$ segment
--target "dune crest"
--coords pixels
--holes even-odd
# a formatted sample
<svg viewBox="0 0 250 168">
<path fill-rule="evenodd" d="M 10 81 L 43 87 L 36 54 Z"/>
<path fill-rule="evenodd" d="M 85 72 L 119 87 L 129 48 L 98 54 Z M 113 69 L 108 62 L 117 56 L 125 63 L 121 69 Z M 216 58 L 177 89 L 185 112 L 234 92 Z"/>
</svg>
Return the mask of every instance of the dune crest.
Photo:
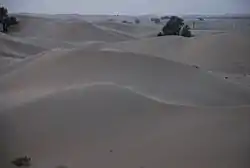
<svg viewBox="0 0 250 168">
<path fill-rule="evenodd" d="M 37 37 L 42 39 L 46 38 L 51 39 L 69 41 L 77 42 L 88 41 L 102 41 L 109 42 L 122 41 L 132 39 L 126 35 L 115 33 L 113 31 L 103 30 L 99 28 L 92 24 L 82 20 L 69 21 L 65 20 L 53 19 L 48 19 L 40 17 L 41 18 L 35 18 L 28 16 L 20 16 L 20 25 L 12 31 L 14 35 L 24 37 L 28 36 L 29 37 Z"/>
<path fill-rule="evenodd" d="M 179 104 L 209 106 L 227 106 L 248 105 L 250 100 L 249 90 L 216 78 L 204 72 L 190 66 L 158 58 L 145 55 L 122 52 L 102 51 L 95 51 L 84 49 L 77 49 L 75 50 L 61 51 L 61 54 L 45 55 L 3 78 L 0 82 L 0 90 L 4 96 L 9 95 L 14 95 L 10 98 L 19 97 L 15 93 L 23 93 L 38 90 L 51 90 L 65 87 L 76 84 L 86 84 L 94 82 L 112 82 L 122 86 L 131 87 L 138 91 L 150 96 L 155 97 L 167 102 L 179 102 Z"/>
</svg>

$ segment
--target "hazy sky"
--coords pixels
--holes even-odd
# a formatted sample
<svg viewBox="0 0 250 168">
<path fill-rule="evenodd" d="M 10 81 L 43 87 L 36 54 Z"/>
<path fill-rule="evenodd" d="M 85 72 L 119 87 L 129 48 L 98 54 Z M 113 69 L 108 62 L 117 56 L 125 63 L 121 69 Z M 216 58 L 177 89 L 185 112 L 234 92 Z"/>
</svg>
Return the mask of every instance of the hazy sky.
<svg viewBox="0 0 250 168">
<path fill-rule="evenodd" d="M 250 13 L 250 0 L 0 0 L 0 3 L 8 7 L 10 11 L 15 12 L 23 12 L 46 13 L 70 13 L 93 14 L 113 14 L 117 13 L 124 14 L 155 14 L 214 14 L 237 13 Z"/>
</svg>

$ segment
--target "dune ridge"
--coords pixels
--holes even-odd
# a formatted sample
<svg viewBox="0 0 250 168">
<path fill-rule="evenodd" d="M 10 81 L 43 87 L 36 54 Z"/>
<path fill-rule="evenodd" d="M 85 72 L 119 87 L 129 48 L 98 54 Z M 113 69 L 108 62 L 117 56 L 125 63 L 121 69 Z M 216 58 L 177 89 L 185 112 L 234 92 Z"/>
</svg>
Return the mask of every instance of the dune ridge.
<svg viewBox="0 0 250 168">
<path fill-rule="evenodd" d="M 127 36 L 127 35 L 118 34 L 111 31 L 105 30 L 105 31 L 95 26 L 94 24 L 83 21 L 71 21 L 51 19 L 39 18 L 39 19 L 26 16 L 27 17 L 20 17 L 20 25 L 16 28 L 12 30 L 13 34 L 16 35 L 23 37 L 28 36 L 34 37 L 53 39 L 60 41 L 60 40 L 69 41 L 104 41 L 111 42 L 127 40 L 132 39 L 132 38 Z"/>
<path fill-rule="evenodd" d="M 26 42 L 19 38 L 11 37 L 6 35 L 0 34 L 0 46 L 1 44 L 0 55 L 2 57 L 20 58 L 22 58 L 20 59 L 30 56 L 28 55 L 33 55 L 43 51 L 46 50 L 42 47 L 40 47 L 30 43 Z"/>
<path fill-rule="evenodd" d="M 101 27 L 105 27 L 104 28 L 113 30 L 122 32 L 128 34 L 129 34 L 136 37 L 142 37 L 147 36 L 152 34 L 156 34 L 154 33 L 157 32 L 161 30 L 161 28 L 160 26 L 156 27 L 157 26 L 139 25 L 141 24 L 136 25 L 132 25 L 128 24 L 120 23 L 114 21 L 112 21 L 107 22 L 98 22 L 95 24 Z"/>
<path fill-rule="evenodd" d="M 179 104 L 209 106 L 222 106 L 247 105 L 250 100 L 249 90 L 219 79 L 212 76 L 204 72 L 187 65 L 181 64 L 163 59 L 144 55 L 123 52 L 101 51 L 95 51 L 84 49 L 78 49 L 74 50 L 62 51 L 60 54 L 44 55 L 30 63 L 26 66 L 6 76 L 0 80 L 0 90 L 5 97 L 9 94 L 29 91 L 30 90 L 56 89 L 66 87 L 72 84 L 84 84 L 94 82 L 112 82 L 119 85 L 131 87 L 143 93 L 163 100 L 169 102 L 179 102 Z M 192 80 L 188 80 L 190 76 Z M 185 88 L 189 85 L 189 89 Z M 212 86 L 212 89 L 208 89 Z"/>
</svg>

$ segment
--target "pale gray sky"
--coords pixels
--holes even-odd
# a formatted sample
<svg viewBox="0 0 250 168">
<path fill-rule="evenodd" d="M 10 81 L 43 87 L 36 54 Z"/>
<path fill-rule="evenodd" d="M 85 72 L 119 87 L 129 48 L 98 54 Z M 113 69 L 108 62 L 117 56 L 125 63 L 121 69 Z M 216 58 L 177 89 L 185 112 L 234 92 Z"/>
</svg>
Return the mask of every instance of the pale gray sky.
<svg viewBox="0 0 250 168">
<path fill-rule="evenodd" d="M 8 7 L 10 11 L 15 12 L 21 12 L 44 13 L 70 13 L 93 14 L 113 14 L 117 13 L 122 14 L 129 14 L 133 15 L 138 14 L 214 14 L 237 13 L 250 13 L 250 0 L 0 0 L 0 3 Z"/>
</svg>

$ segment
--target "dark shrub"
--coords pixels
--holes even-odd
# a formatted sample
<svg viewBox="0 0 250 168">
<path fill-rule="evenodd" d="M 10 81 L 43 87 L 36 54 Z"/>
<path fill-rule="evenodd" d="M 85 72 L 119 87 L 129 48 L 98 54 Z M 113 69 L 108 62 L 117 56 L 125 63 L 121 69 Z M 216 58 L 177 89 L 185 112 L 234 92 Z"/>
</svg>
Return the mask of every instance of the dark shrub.
<svg viewBox="0 0 250 168">
<path fill-rule="evenodd" d="M 60 165 L 55 168 L 68 168 L 68 167 L 64 165 Z"/>
<path fill-rule="evenodd" d="M 183 19 L 176 16 L 172 16 L 170 19 L 163 28 L 162 30 L 165 36 L 166 35 L 178 35 L 181 28 L 184 24 L 184 20 Z"/>
<path fill-rule="evenodd" d="M 166 20 L 171 18 L 168 16 L 163 16 L 162 15 L 161 20 Z"/>
<path fill-rule="evenodd" d="M 204 21 L 205 19 L 200 17 L 196 19 L 199 19 L 197 20 Z"/>
<path fill-rule="evenodd" d="M 11 17 L 10 16 L 8 20 L 9 22 L 8 21 L 9 25 L 14 25 L 18 24 L 17 18 L 12 16 Z"/>
<path fill-rule="evenodd" d="M 30 167 L 31 165 L 31 158 L 26 156 L 22 157 L 21 157 L 14 159 L 16 160 L 11 161 L 12 164 L 18 167 Z"/>
<path fill-rule="evenodd" d="M 182 27 L 180 31 L 180 34 L 178 35 L 185 37 L 191 37 L 192 35 L 190 29 L 191 28 L 187 25 L 186 25 Z"/>
<path fill-rule="evenodd" d="M 160 32 L 156 35 L 159 37 L 160 36 L 164 36 L 162 32 Z"/>
<path fill-rule="evenodd" d="M 184 27 L 184 21 L 183 19 L 176 16 L 171 16 L 170 19 L 163 28 L 162 31 L 162 35 L 181 35 L 185 37 L 191 37 L 191 34 L 189 26 L 185 25 Z"/>
<path fill-rule="evenodd" d="M 137 18 L 136 17 L 135 22 L 136 24 L 140 24 L 140 20 Z"/>
<path fill-rule="evenodd" d="M 124 20 L 123 22 L 122 20 L 122 23 L 129 24 L 133 24 L 133 22 L 128 21 Z"/>
<path fill-rule="evenodd" d="M 151 21 L 155 23 L 156 24 L 158 24 L 162 21 L 158 18 L 151 18 Z"/>
</svg>

